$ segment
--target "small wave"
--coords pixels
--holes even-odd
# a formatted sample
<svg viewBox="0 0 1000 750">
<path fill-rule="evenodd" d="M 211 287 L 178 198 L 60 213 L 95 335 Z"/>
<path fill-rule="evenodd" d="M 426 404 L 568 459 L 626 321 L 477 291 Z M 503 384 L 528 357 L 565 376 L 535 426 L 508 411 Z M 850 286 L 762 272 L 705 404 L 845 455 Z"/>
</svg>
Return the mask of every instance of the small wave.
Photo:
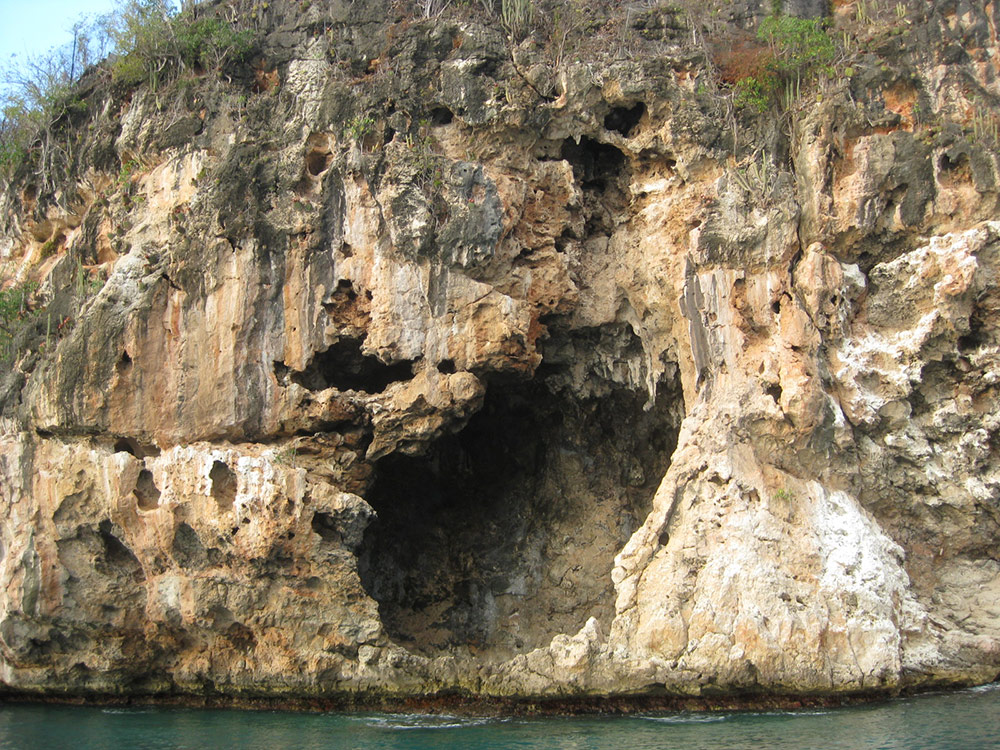
<svg viewBox="0 0 1000 750">
<path fill-rule="evenodd" d="M 967 692 L 976 693 L 985 693 L 1000 690 L 1000 681 L 978 686 L 967 689 Z"/>
<path fill-rule="evenodd" d="M 694 724 L 724 722 L 732 717 L 728 714 L 719 715 L 717 714 L 684 714 L 682 715 L 656 716 L 646 716 L 640 717 L 646 720 L 660 723 L 673 724 Z"/>
<path fill-rule="evenodd" d="M 100 711 L 105 714 L 126 714 L 130 715 L 151 713 L 155 710 L 151 708 L 129 708 L 104 708 Z"/>
<path fill-rule="evenodd" d="M 830 715 L 834 711 L 818 709 L 790 709 L 788 710 L 780 710 L 757 712 L 749 712 L 743 715 L 749 716 L 773 717 L 778 716 L 801 717 L 809 717 Z"/>
<path fill-rule="evenodd" d="M 450 715 L 424 714 L 392 714 L 388 715 L 382 715 L 358 717 L 354 719 L 374 728 L 393 730 L 432 730 L 465 728 L 483 725 L 491 721 L 486 718 L 462 717 Z"/>
</svg>

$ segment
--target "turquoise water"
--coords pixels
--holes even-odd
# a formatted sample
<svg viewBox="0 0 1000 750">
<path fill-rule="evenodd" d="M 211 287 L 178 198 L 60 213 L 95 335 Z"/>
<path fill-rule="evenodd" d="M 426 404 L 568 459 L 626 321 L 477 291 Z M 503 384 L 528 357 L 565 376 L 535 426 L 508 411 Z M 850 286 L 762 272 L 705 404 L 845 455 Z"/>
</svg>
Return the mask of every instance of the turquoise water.
<svg viewBox="0 0 1000 750">
<path fill-rule="evenodd" d="M 528 718 L 497 719 L 431 715 L 368 714 L 320 714 L 183 709 L 103 708 L 20 705 L 0 705 L 0 748 L 16 750 L 220 750 L 227 747 L 251 750 L 310 750 L 343 748 L 417 750 L 422 748 L 475 750 L 501 748 L 568 750 L 607 748 L 618 750 L 793 750 L 983 750 L 1000 748 L 1000 683 L 948 694 L 928 695 L 860 707 L 793 711 L 652 714 L 626 717 Z"/>
</svg>

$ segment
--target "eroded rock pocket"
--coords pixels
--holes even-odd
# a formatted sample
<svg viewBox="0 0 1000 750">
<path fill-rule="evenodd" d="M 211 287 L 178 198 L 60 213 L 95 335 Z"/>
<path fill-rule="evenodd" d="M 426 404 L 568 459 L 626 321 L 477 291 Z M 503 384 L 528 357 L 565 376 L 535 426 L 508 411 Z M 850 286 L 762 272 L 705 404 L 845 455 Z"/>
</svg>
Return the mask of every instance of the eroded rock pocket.
<svg viewBox="0 0 1000 750">
<path fill-rule="evenodd" d="M 316 353 L 304 371 L 291 373 L 291 381 L 313 391 L 320 391 L 331 387 L 341 391 L 353 390 L 371 394 L 381 393 L 392 383 L 413 379 L 413 360 L 404 360 L 391 364 L 384 363 L 376 356 L 366 354 L 362 351 L 360 339 L 343 337 L 324 351 Z"/>
</svg>

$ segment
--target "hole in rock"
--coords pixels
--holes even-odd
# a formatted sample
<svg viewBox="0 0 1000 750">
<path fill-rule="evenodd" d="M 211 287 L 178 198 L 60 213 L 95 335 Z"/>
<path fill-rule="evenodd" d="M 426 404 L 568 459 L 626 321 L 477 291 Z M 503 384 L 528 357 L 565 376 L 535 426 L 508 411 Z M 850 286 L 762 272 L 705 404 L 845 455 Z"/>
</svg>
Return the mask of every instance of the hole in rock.
<svg viewBox="0 0 1000 750">
<path fill-rule="evenodd" d="M 152 473 L 146 469 L 142 469 L 138 476 L 136 486 L 133 492 L 137 500 L 138 507 L 143 510 L 151 510 L 157 508 L 159 504 L 160 492 L 155 484 Z"/>
<path fill-rule="evenodd" d="M 405 360 L 392 364 L 386 364 L 376 357 L 362 353 L 360 340 L 352 337 L 343 337 L 324 352 L 316 353 L 304 371 L 291 373 L 292 381 L 310 390 L 318 391 L 333 387 L 340 391 L 353 390 L 372 394 L 381 393 L 392 383 L 411 379 L 413 375 L 413 360 Z"/>
<path fill-rule="evenodd" d="M 141 565 L 138 559 L 114 532 L 115 528 L 110 520 L 106 519 L 99 522 L 98 529 L 103 548 L 104 560 L 111 569 L 120 569 L 135 574 L 141 573 Z"/>
<path fill-rule="evenodd" d="M 124 452 L 136 457 L 138 456 L 136 448 L 133 444 L 135 442 L 125 438 L 120 438 L 115 441 L 113 448 L 114 452 Z"/>
<path fill-rule="evenodd" d="M 454 360 L 450 359 L 444 359 L 438 363 L 437 368 L 438 371 L 443 374 L 454 374 L 456 371 L 456 366 Z"/>
<path fill-rule="evenodd" d="M 114 452 L 125 452 L 137 458 L 141 459 L 152 456 L 154 457 L 159 455 L 160 451 L 155 445 L 143 444 L 131 437 L 122 436 L 117 438 L 113 445 Z"/>
<path fill-rule="evenodd" d="M 676 384 L 664 384 L 651 408 L 644 410 L 647 394 L 616 387 L 600 399 L 553 393 L 543 382 L 491 384 L 481 409 L 460 432 L 440 438 L 422 456 L 390 455 L 378 461 L 366 499 L 378 513 L 367 528 L 359 555 L 359 570 L 365 590 L 378 602 L 381 619 L 392 639 L 418 653 L 433 654 L 456 647 L 500 659 L 547 644 L 556 633 L 574 634 L 593 616 L 606 627 L 613 615 L 614 591 L 610 575 L 615 555 L 649 512 L 654 492 L 669 464 L 679 429 L 682 398 Z"/>
<path fill-rule="evenodd" d="M 337 527 L 336 522 L 330 514 L 323 512 L 314 512 L 311 524 L 313 531 L 319 535 L 324 542 L 339 543 L 341 539 L 341 535 Z"/>
<path fill-rule="evenodd" d="M 359 315 L 365 315 L 366 311 L 355 309 L 355 303 L 358 297 L 351 281 L 346 279 L 341 279 L 327 299 L 322 302 L 322 306 L 327 314 L 339 320 L 346 322 Z"/>
<path fill-rule="evenodd" d="M 133 362 L 127 351 L 124 351 L 116 365 L 117 372 L 121 375 L 127 375 L 132 369 Z"/>
<path fill-rule="evenodd" d="M 322 133 L 314 133 L 307 138 L 306 147 L 305 164 L 307 172 L 312 176 L 319 176 L 329 168 L 333 159 L 330 136 Z"/>
<path fill-rule="evenodd" d="M 645 104 L 640 102 L 630 107 L 619 107 L 612 109 L 604 119 L 604 127 L 608 130 L 616 131 L 625 137 L 630 137 L 641 119 L 646 110 Z"/>
<path fill-rule="evenodd" d="M 992 328 L 983 316 L 983 309 L 976 307 L 969 318 L 969 330 L 958 338 L 957 344 L 960 351 L 968 352 L 993 344 L 994 338 L 992 334 Z"/>
<path fill-rule="evenodd" d="M 959 183 L 971 181 L 972 177 L 970 161 L 967 153 L 947 154 L 942 154 L 938 162 L 939 168 L 939 182 L 944 186 L 952 186 Z"/>
<path fill-rule="evenodd" d="M 452 111 L 445 107 L 438 107 L 431 110 L 430 115 L 430 119 L 433 125 L 438 126 L 450 124 L 453 120 L 454 116 Z"/>
<path fill-rule="evenodd" d="M 764 389 L 766 394 L 773 399 L 776 404 L 780 403 L 780 399 L 782 394 L 782 389 L 780 385 L 776 383 L 766 385 Z"/>
<path fill-rule="evenodd" d="M 214 461 L 210 471 L 211 493 L 217 504 L 221 513 L 233 508 L 237 488 L 236 476 L 224 462 Z"/>
<path fill-rule="evenodd" d="M 332 154 L 326 152 L 313 150 L 306 156 L 306 167 L 310 175 L 314 176 L 318 176 L 327 170 L 332 160 Z"/>
<path fill-rule="evenodd" d="M 571 164 L 576 179 L 583 189 L 591 189 L 604 190 L 612 179 L 618 175 L 626 163 L 625 155 L 615 146 L 598 142 L 584 135 L 578 144 L 573 138 L 568 138 L 563 141 L 560 153 L 562 158 Z"/>
<path fill-rule="evenodd" d="M 570 137 L 563 141 L 560 150 L 561 158 L 569 162 L 573 170 L 574 176 L 582 191 L 582 209 L 584 217 L 584 230 L 579 240 L 587 237 L 610 236 L 614 233 L 621 215 L 628 205 L 629 197 L 628 191 L 629 173 L 626 157 L 623 152 L 611 145 L 599 142 L 584 136 L 578 143 Z"/>
</svg>

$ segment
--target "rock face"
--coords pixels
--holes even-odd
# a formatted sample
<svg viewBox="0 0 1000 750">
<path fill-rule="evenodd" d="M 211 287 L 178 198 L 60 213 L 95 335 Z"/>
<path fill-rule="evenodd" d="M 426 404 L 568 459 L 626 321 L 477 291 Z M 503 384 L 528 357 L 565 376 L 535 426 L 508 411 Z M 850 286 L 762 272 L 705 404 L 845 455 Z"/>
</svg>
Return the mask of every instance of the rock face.
<svg viewBox="0 0 1000 750">
<path fill-rule="evenodd" d="M 75 163 L 56 193 L 39 193 L 24 174 L 7 184 L 2 266 L 11 283 L 34 279 L 48 312 L 4 374 L 0 472 L 0 680 L 20 693 L 399 697 L 447 691 L 482 696 L 829 694 L 987 681 L 1000 674 L 1000 235 L 998 146 L 979 126 L 999 94 L 996 4 L 914 3 L 901 35 L 877 24 L 849 63 L 777 117 L 727 111 L 687 15 L 654 7 L 606 15 L 598 52 L 558 56 L 536 35 L 519 42 L 468 8 L 428 21 L 379 3 L 273 3 L 263 5 L 255 62 L 223 79 L 121 93 L 91 80 Z M 834 2 L 834 22 L 853 30 L 854 5 Z M 754 6 L 731 23 L 754 24 Z M 814 16 L 822 3 L 791 4 Z"/>
</svg>

